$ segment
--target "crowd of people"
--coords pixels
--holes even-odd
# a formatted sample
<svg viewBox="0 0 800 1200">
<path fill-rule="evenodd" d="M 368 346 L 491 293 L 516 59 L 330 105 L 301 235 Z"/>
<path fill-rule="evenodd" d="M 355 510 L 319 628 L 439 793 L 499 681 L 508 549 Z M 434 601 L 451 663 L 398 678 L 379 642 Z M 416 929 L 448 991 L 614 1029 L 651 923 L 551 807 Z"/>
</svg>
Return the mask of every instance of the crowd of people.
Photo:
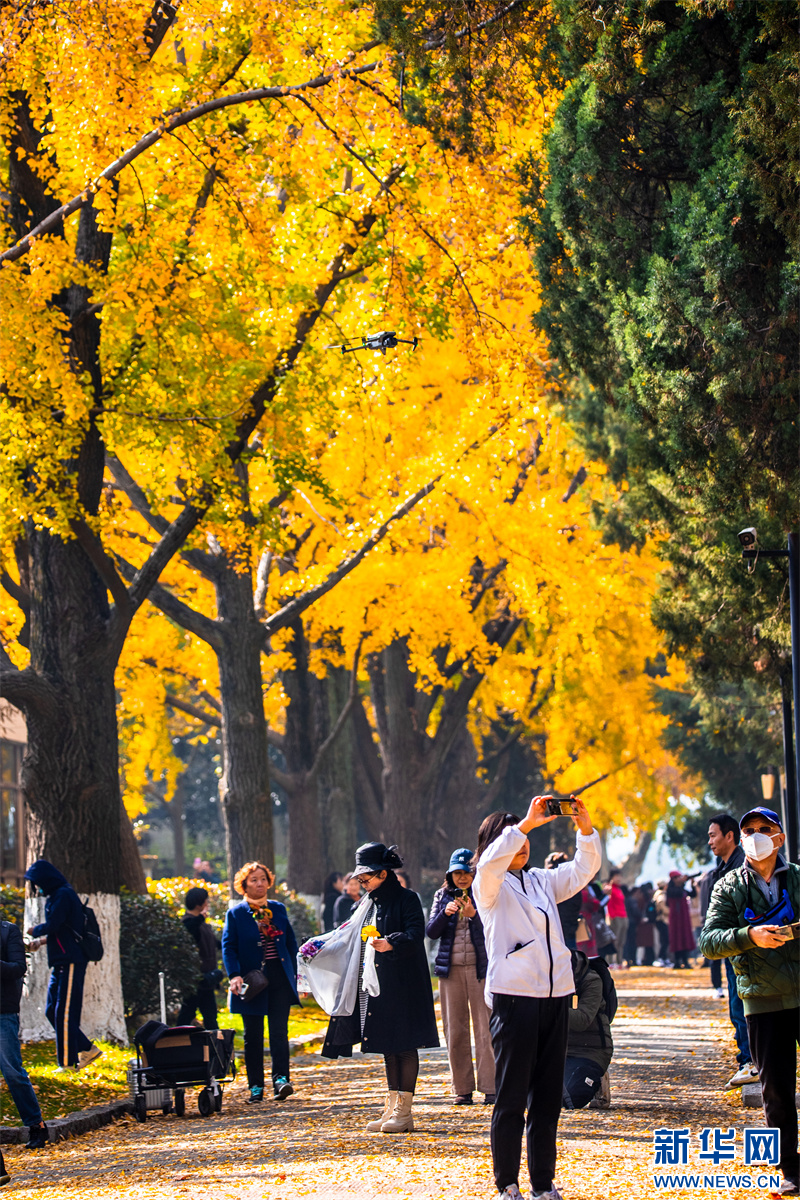
<svg viewBox="0 0 800 1200">
<path fill-rule="evenodd" d="M 687 968 L 694 952 L 725 968 L 729 1011 L 738 1047 L 737 1069 L 727 1086 L 760 1080 L 767 1126 L 780 1130 L 782 1194 L 798 1194 L 797 1115 L 795 1105 L 796 1044 L 800 1038 L 800 957 L 796 939 L 800 909 L 800 868 L 783 858 L 784 831 L 776 812 L 757 806 L 738 821 L 723 812 L 709 822 L 709 845 L 717 863 L 700 877 L 671 872 L 668 879 L 628 889 L 616 867 L 599 883 L 600 842 L 583 801 L 575 801 L 576 854 L 549 854 L 543 869 L 528 867 L 530 830 L 558 818 L 549 813 L 546 797 L 534 797 L 524 818 L 498 811 L 483 820 L 476 847 L 454 850 L 426 921 L 419 895 L 412 890 L 397 847 L 375 842 L 358 847 L 353 872 L 329 878 L 322 910 L 324 932 L 298 947 L 285 905 L 269 897 L 275 876 L 263 862 L 247 862 L 234 877 L 240 899 L 226 913 L 221 948 L 231 1011 L 242 1015 L 249 1104 L 265 1100 L 264 1019 L 268 1023 L 272 1092 L 279 1102 L 292 1094 L 288 1026 L 290 1009 L 310 990 L 330 1017 L 321 1053 L 328 1058 L 350 1057 L 354 1046 L 383 1056 L 387 1090 L 381 1112 L 366 1124 L 368 1132 L 396 1134 L 414 1130 L 413 1107 L 419 1072 L 419 1050 L 440 1045 L 425 937 L 436 944 L 434 963 L 455 1106 L 472 1105 L 476 1090 L 492 1108 L 491 1145 L 496 1187 L 503 1200 L 521 1200 L 519 1181 L 523 1135 L 533 1200 L 562 1200 L 555 1178 L 557 1128 L 562 1109 L 609 1105 L 615 989 L 611 973 L 637 963 Z M 47 1015 L 54 1027 L 60 1070 L 79 1069 L 101 1053 L 80 1030 L 80 999 L 87 962 L 81 938 L 82 904 L 62 874 L 40 859 L 25 876 L 46 897 L 44 922 L 28 931 L 33 946 L 46 943 L 51 974 Z M 19 1052 L 19 996 L 25 969 L 25 947 L 18 927 L 2 921 L 0 959 L 0 1068 L 35 1149 L 47 1144 L 47 1128 Z M 184 999 L 177 1021 L 190 1023 L 198 1012 L 206 1028 L 217 1028 L 218 943 L 207 920 L 208 892 L 195 886 L 186 893 L 184 923 L 199 947 L 203 977 Z M 711 978 L 715 995 L 723 995 L 720 972 Z M 0 1156 L 0 1184 L 9 1181 Z"/>
</svg>

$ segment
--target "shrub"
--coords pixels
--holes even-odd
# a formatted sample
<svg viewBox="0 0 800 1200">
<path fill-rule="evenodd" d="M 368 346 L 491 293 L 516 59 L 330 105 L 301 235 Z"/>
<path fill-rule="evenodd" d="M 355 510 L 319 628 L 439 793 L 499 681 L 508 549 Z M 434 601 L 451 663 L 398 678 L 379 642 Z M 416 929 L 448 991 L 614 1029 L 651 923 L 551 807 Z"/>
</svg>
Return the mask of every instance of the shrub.
<svg viewBox="0 0 800 1200">
<path fill-rule="evenodd" d="M 313 908 L 284 883 L 279 883 L 274 890 L 276 899 L 280 900 L 285 906 L 299 945 L 301 945 L 307 940 L 319 932 L 319 925 Z"/>
<path fill-rule="evenodd" d="M 207 920 L 213 925 L 218 933 L 221 931 L 228 905 L 229 891 L 227 883 L 213 884 L 200 879 L 177 876 L 147 881 L 148 894 L 166 903 L 175 917 L 180 917 L 184 911 L 184 897 L 191 887 L 202 887 L 209 893 L 209 912 Z"/>
<path fill-rule="evenodd" d="M 0 885 L 0 918 L 18 925 L 21 930 L 24 924 L 24 889 L 10 885 Z"/>
<path fill-rule="evenodd" d="M 229 902 L 229 892 L 228 883 L 210 884 L 203 880 L 177 876 L 147 881 L 148 894 L 164 902 L 177 919 L 184 911 L 184 897 L 189 888 L 197 886 L 205 888 L 209 894 L 209 910 L 208 919 L 217 932 L 221 932 Z M 284 883 L 279 883 L 274 890 L 274 896 L 285 905 L 299 944 L 320 931 L 314 909 Z M 238 902 L 240 898 L 236 893 L 233 901 Z"/>
<path fill-rule="evenodd" d="M 123 998 L 126 1017 L 134 1024 L 138 1024 L 143 1016 L 160 1011 L 159 971 L 165 972 L 165 989 L 168 1013 L 177 1011 L 183 996 L 193 991 L 202 977 L 198 948 L 168 902 L 160 897 L 143 896 L 123 890 L 120 897 L 120 951 Z"/>
</svg>

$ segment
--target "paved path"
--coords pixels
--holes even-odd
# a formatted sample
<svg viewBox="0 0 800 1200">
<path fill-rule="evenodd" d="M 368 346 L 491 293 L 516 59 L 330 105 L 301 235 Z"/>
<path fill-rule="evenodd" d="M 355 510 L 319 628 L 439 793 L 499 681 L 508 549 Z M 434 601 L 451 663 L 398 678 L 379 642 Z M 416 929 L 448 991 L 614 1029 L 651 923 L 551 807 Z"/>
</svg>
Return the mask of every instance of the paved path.
<svg viewBox="0 0 800 1200">
<path fill-rule="evenodd" d="M 14 1182 L 4 1196 L 23 1189 L 30 1200 L 218 1200 L 289 1200 L 294 1197 L 328 1200 L 356 1197 L 366 1200 L 413 1197 L 493 1197 L 488 1138 L 490 1108 L 454 1109 L 450 1103 L 446 1053 L 424 1053 L 413 1135 L 366 1135 L 363 1125 L 379 1111 L 382 1096 L 381 1061 L 371 1056 L 333 1063 L 310 1054 L 292 1060 L 296 1095 L 284 1104 L 245 1105 L 243 1080 L 227 1090 L 222 1114 L 204 1120 L 191 1108 L 188 1120 L 156 1114 L 143 1126 L 130 1119 L 36 1155 L 11 1147 L 6 1157 Z M 614 1022 L 613 1107 L 564 1113 L 560 1127 L 558 1178 L 567 1200 L 644 1200 L 655 1195 L 652 1178 L 652 1130 L 658 1126 L 735 1126 L 762 1124 L 761 1112 L 741 1108 L 738 1094 L 721 1090 L 735 1060 L 725 1002 L 713 999 L 703 970 L 679 973 L 643 968 L 616 974 L 621 1004 Z M 760 1193 L 727 1191 L 727 1200 Z"/>
</svg>

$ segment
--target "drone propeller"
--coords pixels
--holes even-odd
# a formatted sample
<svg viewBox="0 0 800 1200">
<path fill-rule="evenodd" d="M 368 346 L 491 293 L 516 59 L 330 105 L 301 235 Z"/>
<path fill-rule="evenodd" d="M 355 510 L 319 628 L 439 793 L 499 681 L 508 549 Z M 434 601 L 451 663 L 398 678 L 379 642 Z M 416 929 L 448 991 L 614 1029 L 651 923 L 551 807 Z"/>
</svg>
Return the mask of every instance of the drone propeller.
<svg viewBox="0 0 800 1200">
<path fill-rule="evenodd" d="M 421 339 L 415 336 L 408 338 L 398 337 L 396 331 L 384 331 L 379 333 L 363 335 L 359 338 L 346 338 L 342 343 L 326 346 L 325 349 L 339 350 L 343 355 L 364 349 L 377 351 L 385 355 L 387 349 L 395 348 L 399 345 L 409 345 L 414 351 Z"/>
</svg>

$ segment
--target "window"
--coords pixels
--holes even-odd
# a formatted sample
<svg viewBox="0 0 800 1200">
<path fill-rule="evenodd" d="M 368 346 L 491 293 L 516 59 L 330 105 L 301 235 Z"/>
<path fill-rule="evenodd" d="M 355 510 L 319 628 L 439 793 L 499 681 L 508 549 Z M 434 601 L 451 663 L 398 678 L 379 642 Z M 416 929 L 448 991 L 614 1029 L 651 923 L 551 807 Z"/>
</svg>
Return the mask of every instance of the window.
<svg viewBox="0 0 800 1200">
<path fill-rule="evenodd" d="M 4 883 L 22 885 L 25 867 L 24 826 L 24 803 L 20 779 L 23 755 L 26 747 L 22 744 L 8 741 L 0 741 L 0 882 Z"/>
</svg>

